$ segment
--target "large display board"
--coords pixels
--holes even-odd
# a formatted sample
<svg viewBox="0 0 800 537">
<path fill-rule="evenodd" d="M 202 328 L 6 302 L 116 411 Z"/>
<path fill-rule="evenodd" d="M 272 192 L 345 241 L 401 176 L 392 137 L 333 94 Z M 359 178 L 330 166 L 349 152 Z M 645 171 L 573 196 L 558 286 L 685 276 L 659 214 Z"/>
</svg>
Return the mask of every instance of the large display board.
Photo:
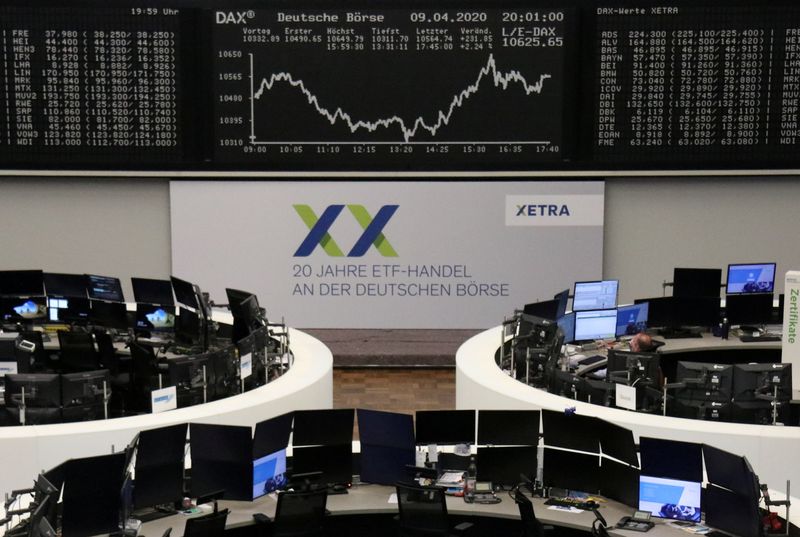
<svg viewBox="0 0 800 537">
<path fill-rule="evenodd" d="M 494 324 L 523 303 L 551 299 L 554 291 L 571 287 L 573 282 L 597 279 L 602 273 L 604 182 L 361 182 L 349 181 L 219 182 L 174 181 L 170 183 L 172 271 L 202 284 L 212 297 L 224 297 L 226 285 L 256 293 L 268 316 L 279 312 L 289 322 L 312 328 L 478 328 Z M 213 260 L 209 260 L 209 245 L 213 245 Z M 197 218 L 214 213 L 219 218 Z"/>
<path fill-rule="evenodd" d="M 115 161 L 129 159 L 135 163 L 174 160 L 181 155 L 183 130 L 181 114 L 180 10 L 170 8 L 16 7 L 0 6 L 0 152 L 5 160 L 61 163 L 65 161 Z"/>
<path fill-rule="evenodd" d="M 425 5 L 409 0 L 284 1 L 156 0 L 109 5 L 96 0 L 84 0 L 76 5 L 50 0 L 0 0 L 0 157 L 5 168 L 81 168 L 139 170 L 256 172 L 307 171 L 568 171 L 799 168 L 800 158 L 800 10 L 791 0 L 777 0 L 759 7 L 740 0 L 690 2 L 545 0 L 482 2 L 447 0 Z"/>
<path fill-rule="evenodd" d="M 214 21 L 215 161 L 292 164 L 316 160 L 320 165 L 385 166 L 404 168 L 410 163 L 431 168 L 445 162 L 455 167 L 509 163 L 557 162 L 562 159 L 562 113 L 564 109 L 566 25 L 574 25 L 575 15 L 566 9 L 474 9 L 463 6 L 455 9 L 309 10 L 261 10 L 245 12 L 243 20 L 229 20 L 222 12 Z"/>
</svg>

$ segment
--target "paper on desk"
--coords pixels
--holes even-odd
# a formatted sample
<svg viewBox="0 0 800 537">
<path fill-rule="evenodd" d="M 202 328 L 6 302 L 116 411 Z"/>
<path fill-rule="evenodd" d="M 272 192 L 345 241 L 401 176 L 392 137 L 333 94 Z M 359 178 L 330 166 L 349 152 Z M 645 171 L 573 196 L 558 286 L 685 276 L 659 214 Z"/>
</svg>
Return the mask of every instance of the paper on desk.
<svg viewBox="0 0 800 537">
<path fill-rule="evenodd" d="M 572 513 L 582 513 L 583 511 L 584 510 L 571 506 L 552 505 L 547 508 L 549 509 L 562 511 Z"/>
<path fill-rule="evenodd" d="M 395 493 L 391 493 L 388 499 L 388 503 L 391 504 L 397 504 L 398 502 L 397 494 Z"/>
</svg>

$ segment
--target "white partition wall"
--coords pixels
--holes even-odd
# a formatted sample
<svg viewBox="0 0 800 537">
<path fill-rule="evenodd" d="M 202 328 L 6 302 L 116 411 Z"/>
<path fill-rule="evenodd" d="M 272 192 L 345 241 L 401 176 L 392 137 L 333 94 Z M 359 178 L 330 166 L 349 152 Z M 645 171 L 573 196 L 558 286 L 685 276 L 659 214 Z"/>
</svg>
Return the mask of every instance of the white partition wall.
<svg viewBox="0 0 800 537">
<path fill-rule="evenodd" d="M 253 426 L 258 422 L 295 410 L 332 408 L 332 355 L 328 348 L 317 340 L 299 331 L 290 329 L 291 348 L 294 355 L 294 365 L 282 376 L 266 385 L 246 393 L 209 403 L 157 414 L 97 421 L 49 425 L 6 427 L 0 429 L 0 495 L 12 490 L 30 487 L 39 471 L 52 467 L 68 459 L 111 453 L 112 449 L 118 451 L 125 447 L 139 431 L 174 424 L 191 422 L 246 426 Z"/>
</svg>

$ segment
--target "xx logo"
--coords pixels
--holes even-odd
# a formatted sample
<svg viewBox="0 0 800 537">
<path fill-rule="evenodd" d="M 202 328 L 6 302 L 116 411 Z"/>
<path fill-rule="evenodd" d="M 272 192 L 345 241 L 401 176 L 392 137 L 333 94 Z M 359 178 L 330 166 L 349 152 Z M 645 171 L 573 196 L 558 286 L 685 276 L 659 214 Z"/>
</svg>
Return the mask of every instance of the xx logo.
<svg viewBox="0 0 800 537">
<path fill-rule="evenodd" d="M 399 205 L 383 205 L 373 219 L 363 206 L 351 204 L 346 206 L 363 230 L 363 233 L 349 252 L 346 257 L 360 257 L 366 254 L 372 244 L 383 257 L 398 257 L 397 253 L 383 233 L 383 229 L 398 209 Z M 319 244 L 330 257 L 341 257 L 345 255 L 329 233 L 330 228 L 343 210 L 345 205 L 329 205 L 318 218 L 309 205 L 297 204 L 293 206 L 310 231 L 295 253 L 293 257 L 305 257 L 310 255 Z"/>
</svg>

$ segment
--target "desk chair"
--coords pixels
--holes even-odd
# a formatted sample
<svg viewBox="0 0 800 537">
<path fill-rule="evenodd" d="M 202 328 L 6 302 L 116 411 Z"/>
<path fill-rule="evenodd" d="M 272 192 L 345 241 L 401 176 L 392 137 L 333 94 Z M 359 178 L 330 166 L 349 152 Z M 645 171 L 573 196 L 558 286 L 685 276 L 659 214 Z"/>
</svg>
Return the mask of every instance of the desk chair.
<svg viewBox="0 0 800 537">
<path fill-rule="evenodd" d="M 131 362 L 130 387 L 130 395 L 128 403 L 128 408 L 135 411 L 146 412 L 150 411 L 150 392 L 154 389 L 158 389 L 158 361 L 152 348 L 148 346 L 144 346 L 132 341 L 130 344 Z"/>
<path fill-rule="evenodd" d="M 536 518 L 532 503 L 525 495 L 516 488 L 513 492 L 514 500 L 519 509 L 522 525 L 521 537 L 544 537 L 552 532 L 553 527 L 544 525 Z"/>
<path fill-rule="evenodd" d="M 186 537 L 223 537 L 228 514 L 228 509 L 210 513 L 210 514 L 194 518 L 187 519 L 183 535 Z"/>
<path fill-rule="evenodd" d="M 272 537 L 315 537 L 324 535 L 324 528 L 326 512 L 327 494 L 327 489 L 304 492 L 290 492 L 286 491 L 279 493 L 275 517 L 272 523 Z"/>
<path fill-rule="evenodd" d="M 399 512 L 398 520 L 398 535 L 402 537 L 447 537 L 463 535 L 474 526 L 469 523 L 462 523 L 451 529 L 449 522 L 444 491 L 442 487 L 429 487 L 408 483 L 396 483 L 396 488 Z"/>
<path fill-rule="evenodd" d="M 79 332 L 58 331 L 58 336 L 60 348 L 60 368 L 66 372 L 80 372 L 91 371 L 101 369 L 99 361 L 99 356 L 94 346 L 94 340 L 91 333 Z"/>
<path fill-rule="evenodd" d="M 94 334 L 95 341 L 97 344 L 99 359 L 103 368 L 109 370 L 110 376 L 111 397 L 110 406 L 114 415 L 125 415 L 126 411 L 126 404 L 130 396 L 131 374 L 123 369 L 120 362 L 120 358 L 115 349 L 111 335 L 106 332 L 98 329 Z"/>
<path fill-rule="evenodd" d="M 42 372 L 52 368 L 49 363 L 49 353 L 44 349 L 42 332 L 36 331 L 24 331 L 19 334 L 16 340 L 14 348 L 19 373 L 36 372 Z M 35 347 L 32 353 L 27 352 L 17 345 L 24 340 L 34 344 Z M 24 365 L 28 370 L 23 370 Z"/>
</svg>

